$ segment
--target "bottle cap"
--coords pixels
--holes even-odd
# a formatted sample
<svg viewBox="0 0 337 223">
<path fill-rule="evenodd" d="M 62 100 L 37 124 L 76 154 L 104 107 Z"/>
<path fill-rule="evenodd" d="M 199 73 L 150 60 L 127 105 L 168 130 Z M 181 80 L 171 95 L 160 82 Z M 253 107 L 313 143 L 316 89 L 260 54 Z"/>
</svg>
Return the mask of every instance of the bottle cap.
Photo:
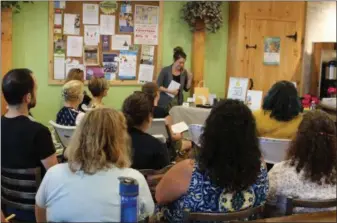
<svg viewBox="0 0 337 223">
<path fill-rule="evenodd" d="M 139 186 L 137 180 L 134 179 L 129 177 L 119 177 L 120 184 L 120 188 L 119 192 L 121 196 L 138 196 L 139 190 Z"/>
</svg>

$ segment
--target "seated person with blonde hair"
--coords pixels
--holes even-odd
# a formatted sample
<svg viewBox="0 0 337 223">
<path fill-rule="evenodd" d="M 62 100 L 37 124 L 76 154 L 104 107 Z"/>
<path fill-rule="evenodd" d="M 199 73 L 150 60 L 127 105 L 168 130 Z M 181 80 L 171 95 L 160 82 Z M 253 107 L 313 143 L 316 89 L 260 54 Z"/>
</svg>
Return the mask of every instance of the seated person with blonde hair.
<svg viewBox="0 0 337 223">
<path fill-rule="evenodd" d="M 103 107 L 104 105 L 102 101 L 103 97 L 107 96 L 107 93 L 109 89 L 109 85 L 108 81 L 104 78 L 96 77 L 92 77 L 89 81 L 88 86 L 89 90 L 91 93 L 93 97 L 89 106 L 89 108 L 96 108 Z"/>
<path fill-rule="evenodd" d="M 77 128 L 69 145 L 65 153 L 69 163 L 57 165 L 48 171 L 40 186 L 36 196 L 36 216 L 37 222 L 120 222 L 121 198 L 119 192 L 120 177 L 129 177 L 135 179 L 138 183 L 139 188 L 138 203 L 139 221 L 153 214 L 154 210 L 154 203 L 147 183 L 143 175 L 136 170 L 129 168 L 131 164 L 130 155 L 129 140 L 125 118 L 123 114 L 113 109 L 105 108 L 99 108 L 88 112 L 84 117 L 80 124 Z"/>
<path fill-rule="evenodd" d="M 64 107 L 58 112 L 56 122 L 57 124 L 67 126 L 75 126 L 79 123 L 79 119 L 83 116 L 79 115 L 81 112 L 77 110 L 83 99 L 83 90 L 84 86 L 82 82 L 75 80 L 73 80 L 68 82 L 63 86 L 62 93 L 62 94 L 64 101 Z"/>
</svg>

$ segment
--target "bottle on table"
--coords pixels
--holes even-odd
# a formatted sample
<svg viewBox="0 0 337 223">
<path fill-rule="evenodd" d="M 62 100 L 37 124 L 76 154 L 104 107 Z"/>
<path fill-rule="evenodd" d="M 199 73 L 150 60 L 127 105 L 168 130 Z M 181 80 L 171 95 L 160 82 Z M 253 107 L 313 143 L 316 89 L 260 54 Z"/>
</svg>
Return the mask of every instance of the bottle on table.
<svg viewBox="0 0 337 223">
<path fill-rule="evenodd" d="M 119 191 L 121 199 L 121 217 L 120 222 L 127 223 L 133 223 L 138 222 L 138 204 L 139 186 L 137 180 L 134 179 L 129 177 L 121 177 L 119 178 L 118 178 L 120 182 Z"/>
</svg>

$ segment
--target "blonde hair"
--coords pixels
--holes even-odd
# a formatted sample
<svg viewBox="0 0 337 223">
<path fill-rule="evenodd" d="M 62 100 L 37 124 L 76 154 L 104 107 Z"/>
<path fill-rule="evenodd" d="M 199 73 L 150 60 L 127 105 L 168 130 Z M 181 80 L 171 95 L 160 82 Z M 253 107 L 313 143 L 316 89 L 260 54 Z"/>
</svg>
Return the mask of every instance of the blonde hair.
<svg viewBox="0 0 337 223">
<path fill-rule="evenodd" d="M 109 89 L 109 85 L 108 81 L 104 78 L 98 77 L 92 77 L 89 81 L 88 86 L 89 90 L 91 93 L 93 97 L 98 97 L 103 95 L 104 91 Z"/>
<path fill-rule="evenodd" d="M 104 170 L 110 168 L 114 165 L 119 168 L 130 167 L 131 163 L 130 156 L 130 140 L 127 131 L 127 127 L 125 118 L 122 113 L 110 108 L 99 108 L 87 112 L 80 124 L 75 131 L 70 143 L 65 152 L 65 155 L 68 159 L 69 168 L 74 172 L 78 170 L 84 171 L 84 173 L 92 175 L 101 170 Z"/>
<path fill-rule="evenodd" d="M 84 82 L 84 74 L 83 70 L 82 70 L 78 68 L 74 68 L 70 69 L 67 75 L 67 77 L 65 83 L 66 83 L 73 80 L 77 80 L 83 82 Z"/>
<path fill-rule="evenodd" d="M 81 97 L 83 97 L 84 88 L 84 84 L 80 81 L 76 80 L 72 80 L 64 84 L 62 91 L 62 95 L 65 101 L 76 101 L 81 99 Z"/>
</svg>

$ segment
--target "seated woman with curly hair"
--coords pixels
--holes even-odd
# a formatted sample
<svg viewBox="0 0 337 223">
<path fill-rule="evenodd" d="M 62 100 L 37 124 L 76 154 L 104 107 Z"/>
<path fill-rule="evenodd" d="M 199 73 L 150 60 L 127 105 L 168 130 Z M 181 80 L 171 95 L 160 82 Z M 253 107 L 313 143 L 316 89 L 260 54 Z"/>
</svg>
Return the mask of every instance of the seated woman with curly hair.
<svg viewBox="0 0 337 223">
<path fill-rule="evenodd" d="M 256 132 L 256 126 L 252 113 L 248 107 L 241 102 L 234 100 L 226 100 L 218 103 L 212 110 L 206 121 L 204 131 L 201 137 L 201 146 L 197 160 L 185 160 L 172 167 L 164 176 L 156 188 L 156 199 L 160 207 L 159 207 L 165 219 L 170 222 L 182 222 L 183 215 L 183 211 L 187 209 L 191 212 L 218 212 L 225 213 L 238 211 L 244 209 L 261 205 L 265 202 L 268 191 L 268 182 L 267 171 L 261 159 L 261 153 L 259 149 L 259 144 Z"/>
<path fill-rule="evenodd" d="M 334 123 L 325 112 L 317 110 L 306 113 L 299 127 L 296 137 L 292 142 L 288 151 L 287 160 L 277 164 L 269 171 L 270 187 L 270 192 L 268 196 L 268 203 L 273 204 L 277 204 L 280 197 L 292 197 L 300 199 L 311 200 L 336 199 L 336 170 L 337 165 L 336 160 L 337 156 L 336 127 Z M 295 212 L 309 212 L 314 210 L 297 208 L 296 207 Z"/>
<path fill-rule="evenodd" d="M 77 128 L 71 141 L 65 153 L 69 163 L 60 164 L 49 169 L 44 178 L 40 186 L 36 196 L 36 210 L 35 210 L 37 222 L 120 222 L 120 214 L 121 206 L 119 190 L 119 177 L 129 177 L 134 179 L 138 182 L 139 188 L 139 215 L 141 219 L 152 215 L 154 210 L 154 203 L 147 183 L 143 175 L 136 170 L 129 168 L 131 164 L 129 142 L 126 121 L 122 113 L 112 109 L 106 108 L 98 108 L 87 113 Z"/>
</svg>

